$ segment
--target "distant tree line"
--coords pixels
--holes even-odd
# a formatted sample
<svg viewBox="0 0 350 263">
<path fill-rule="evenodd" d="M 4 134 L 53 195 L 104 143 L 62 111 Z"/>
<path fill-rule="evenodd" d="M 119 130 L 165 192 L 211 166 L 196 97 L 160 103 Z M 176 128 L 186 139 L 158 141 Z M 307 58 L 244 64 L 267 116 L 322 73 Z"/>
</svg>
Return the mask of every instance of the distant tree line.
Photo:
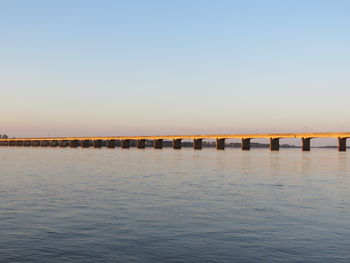
<svg viewBox="0 0 350 263">
<path fill-rule="evenodd" d="M 0 140 L 2 138 L 3 139 L 7 139 L 8 137 L 6 134 L 2 135 L 0 133 Z"/>
</svg>

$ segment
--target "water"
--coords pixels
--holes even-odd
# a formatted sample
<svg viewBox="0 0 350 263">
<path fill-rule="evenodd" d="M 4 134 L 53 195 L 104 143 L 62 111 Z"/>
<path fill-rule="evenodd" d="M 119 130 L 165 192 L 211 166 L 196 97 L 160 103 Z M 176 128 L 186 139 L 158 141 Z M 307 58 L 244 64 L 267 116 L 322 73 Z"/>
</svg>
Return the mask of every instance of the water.
<svg viewBox="0 0 350 263">
<path fill-rule="evenodd" d="M 175 151 L 171 149 L 122 150 L 17 148 L 0 147 L 0 262 L 318 262 L 350 262 L 350 153 L 340 153 L 333 149 L 314 149 L 309 153 L 304 153 L 299 149 L 282 149 L 279 153 L 263 149 L 244 152 L 238 149 L 219 151 L 208 149 L 197 151 L 186 149 Z"/>
</svg>

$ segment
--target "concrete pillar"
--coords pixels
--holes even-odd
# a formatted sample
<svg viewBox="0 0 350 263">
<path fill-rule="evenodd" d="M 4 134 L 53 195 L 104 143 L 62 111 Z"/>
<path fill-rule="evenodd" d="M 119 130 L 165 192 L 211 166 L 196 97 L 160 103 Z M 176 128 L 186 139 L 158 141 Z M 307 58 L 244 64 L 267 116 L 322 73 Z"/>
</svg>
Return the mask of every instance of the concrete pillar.
<svg viewBox="0 0 350 263">
<path fill-rule="evenodd" d="M 23 146 L 24 144 L 24 142 L 22 141 L 16 141 L 16 146 Z"/>
<path fill-rule="evenodd" d="M 40 144 L 40 141 L 33 141 L 32 144 L 33 147 L 37 147 L 40 146 L 41 142 Z"/>
<path fill-rule="evenodd" d="M 81 143 L 81 147 L 84 148 L 89 148 L 90 146 L 90 140 L 82 140 Z"/>
<path fill-rule="evenodd" d="M 162 149 L 163 147 L 163 139 L 155 139 L 154 142 L 154 149 Z"/>
<path fill-rule="evenodd" d="M 179 139 L 173 139 L 173 149 L 181 149 L 181 141 L 183 140 Z"/>
<path fill-rule="evenodd" d="M 130 140 L 128 139 L 124 139 L 126 140 L 121 140 L 121 148 L 124 149 L 128 149 L 130 146 Z"/>
<path fill-rule="evenodd" d="M 107 143 L 107 148 L 115 148 L 116 144 L 116 140 L 108 140 Z"/>
<path fill-rule="evenodd" d="M 145 139 L 141 139 L 137 140 L 137 148 L 140 149 L 145 149 Z"/>
<path fill-rule="evenodd" d="M 242 141 L 241 146 L 242 150 L 250 150 L 250 142 L 251 138 L 242 138 Z"/>
<path fill-rule="evenodd" d="M 340 138 L 339 136 L 338 141 L 338 151 L 343 152 L 347 151 L 346 150 L 346 139 L 348 138 Z"/>
<path fill-rule="evenodd" d="M 49 143 L 50 147 L 55 147 L 59 146 L 59 142 L 56 140 L 51 141 Z"/>
<path fill-rule="evenodd" d="M 16 146 L 16 141 L 10 141 L 9 144 L 9 146 Z"/>
<path fill-rule="evenodd" d="M 4 144 L 5 146 L 9 146 L 9 141 L 5 141 Z"/>
<path fill-rule="evenodd" d="M 47 147 L 49 145 L 49 141 L 44 140 L 46 141 L 42 140 L 44 141 L 40 141 L 40 146 L 43 147 Z"/>
<path fill-rule="evenodd" d="M 70 147 L 73 148 L 77 148 L 78 146 L 78 140 L 70 140 Z"/>
<path fill-rule="evenodd" d="M 270 150 L 273 151 L 278 151 L 279 149 L 279 138 L 270 138 Z"/>
<path fill-rule="evenodd" d="M 225 139 L 221 138 L 219 139 L 218 137 L 216 140 L 216 149 L 219 150 L 224 150 L 225 148 Z"/>
<path fill-rule="evenodd" d="M 311 145 L 310 140 L 311 142 L 311 138 L 302 138 L 302 150 L 305 151 L 310 151 Z"/>
<path fill-rule="evenodd" d="M 102 140 L 94 140 L 94 148 L 101 148 L 102 146 Z"/>
<path fill-rule="evenodd" d="M 201 150 L 202 148 L 202 140 L 204 139 L 194 139 L 193 144 L 193 148 L 196 150 Z"/>
</svg>

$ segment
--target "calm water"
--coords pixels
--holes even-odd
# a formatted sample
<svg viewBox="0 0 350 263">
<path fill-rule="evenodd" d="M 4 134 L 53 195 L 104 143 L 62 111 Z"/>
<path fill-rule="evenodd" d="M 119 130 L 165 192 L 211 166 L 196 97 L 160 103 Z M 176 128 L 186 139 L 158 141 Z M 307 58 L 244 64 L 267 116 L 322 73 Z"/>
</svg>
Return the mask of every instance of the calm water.
<svg viewBox="0 0 350 263">
<path fill-rule="evenodd" d="M 0 262 L 318 262 L 350 262 L 350 153 L 339 153 L 334 149 L 314 149 L 309 153 L 302 153 L 300 149 L 283 149 L 279 152 L 271 152 L 267 149 L 253 150 L 247 153 L 235 148 L 222 151 L 207 149 L 198 152 L 188 148 L 178 151 L 167 149 L 162 150 L 54 149 L 12 148 L 0 147 Z"/>
</svg>

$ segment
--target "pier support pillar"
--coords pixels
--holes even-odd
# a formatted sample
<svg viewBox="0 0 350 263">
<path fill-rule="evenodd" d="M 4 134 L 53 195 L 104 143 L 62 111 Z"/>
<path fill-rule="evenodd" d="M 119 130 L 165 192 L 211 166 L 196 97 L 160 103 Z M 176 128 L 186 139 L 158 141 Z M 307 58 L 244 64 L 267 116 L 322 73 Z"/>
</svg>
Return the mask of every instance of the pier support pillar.
<svg viewBox="0 0 350 263">
<path fill-rule="evenodd" d="M 311 138 L 304 138 L 303 136 L 302 141 L 302 150 L 305 151 L 310 151 L 311 145 Z"/>
<path fill-rule="evenodd" d="M 273 151 L 278 151 L 279 149 L 279 138 L 270 138 L 270 150 Z"/>
<path fill-rule="evenodd" d="M 202 140 L 204 139 L 194 139 L 193 144 L 193 148 L 196 150 L 201 150 L 202 148 Z"/>
<path fill-rule="evenodd" d="M 225 148 L 225 139 L 221 138 L 222 139 L 217 138 L 216 141 L 216 149 L 219 150 L 224 150 Z"/>
<path fill-rule="evenodd" d="M 183 140 L 179 139 L 173 139 L 173 149 L 181 149 L 181 141 Z"/>
<path fill-rule="evenodd" d="M 163 147 L 163 139 L 155 139 L 154 142 L 154 149 L 162 149 Z"/>
<path fill-rule="evenodd" d="M 141 139 L 137 140 L 137 148 L 140 149 L 145 149 L 145 139 Z"/>
<path fill-rule="evenodd" d="M 108 140 L 107 143 L 107 148 L 115 148 L 116 144 L 116 140 Z"/>
<path fill-rule="evenodd" d="M 14 141 L 10 141 L 9 144 L 9 146 L 16 146 L 16 142 Z"/>
<path fill-rule="evenodd" d="M 40 146 L 40 141 L 33 141 L 32 144 L 33 147 L 37 147 Z"/>
<path fill-rule="evenodd" d="M 78 146 L 78 140 L 71 140 L 70 143 L 70 147 L 73 148 L 77 148 Z"/>
<path fill-rule="evenodd" d="M 89 148 L 90 146 L 90 140 L 82 140 L 81 143 L 81 147 L 84 148 Z"/>
<path fill-rule="evenodd" d="M 124 149 L 128 149 L 130 146 L 130 140 L 128 139 L 124 139 L 126 140 L 121 140 L 121 148 Z"/>
<path fill-rule="evenodd" d="M 101 148 L 102 146 L 102 140 L 94 140 L 94 148 Z"/>
<path fill-rule="evenodd" d="M 348 138 L 343 138 L 339 137 L 338 140 L 338 151 L 343 152 L 347 151 L 346 150 L 346 139 Z"/>
<path fill-rule="evenodd" d="M 250 150 L 250 140 L 252 139 L 248 138 L 242 138 L 242 141 L 241 146 L 242 150 Z"/>
</svg>

